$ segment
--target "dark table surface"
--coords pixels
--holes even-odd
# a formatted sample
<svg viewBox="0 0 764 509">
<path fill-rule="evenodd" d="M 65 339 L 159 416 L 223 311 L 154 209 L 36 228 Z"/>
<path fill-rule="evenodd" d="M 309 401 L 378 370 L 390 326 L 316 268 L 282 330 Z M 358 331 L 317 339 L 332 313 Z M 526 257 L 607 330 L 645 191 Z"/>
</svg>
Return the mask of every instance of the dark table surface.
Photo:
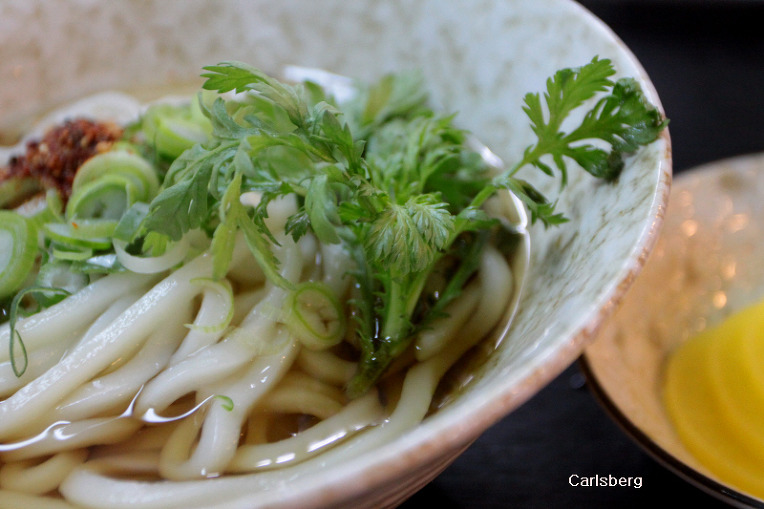
<svg viewBox="0 0 764 509">
<path fill-rule="evenodd" d="M 492 427 L 436 479 L 403 505 L 405 509 L 435 504 L 438 509 L 477 508 L 502 508 L 667 507 L 669 500 L 680 501 L 682 507 L 726 507 L 722 503 L 690 485 L 652 459 L 609 418 L 586 385 L 578 364 L 574 364 L 525 404 Z M 581 0 L 582 4 L 603 20 L 628 45 L 646 69 L 658 91 L 670 122 L 675 175 L 698 165 L 733 156 L 764 151 L 764 1 L 746 0 L 717 2 L 713 0 Z M 642 477 L 642 488 L 608 487 L 571 487 L 568 481 L 571 474 Z"/>
</svg>

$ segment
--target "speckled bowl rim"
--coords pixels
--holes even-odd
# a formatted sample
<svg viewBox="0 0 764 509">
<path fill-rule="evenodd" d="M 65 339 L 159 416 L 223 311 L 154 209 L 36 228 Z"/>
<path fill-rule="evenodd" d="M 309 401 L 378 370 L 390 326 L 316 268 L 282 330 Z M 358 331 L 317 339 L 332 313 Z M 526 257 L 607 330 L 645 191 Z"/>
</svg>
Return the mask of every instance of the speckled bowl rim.
<svg viewBox="0 0 764 509">
<path fill-rule="evenodd" d="M 614 312 L 643 268 L 658 239 L 669 198 L 672 181 L 672 157 L 669 130 L 664 130 L 659 137 L 665 142 L 665 151 L 659 163 L 662 171 L 662 176 L 655 189 L 649 215 L 654 220 L 643 229 L 630 257 L 623 261 L 619 279 L 606 291 L 602 293 L 597 303 L 591 307 L 595 309 L 594 315 L 584 318 L 566 334 L 560 334 L 571 339 L 562 348 L 556 349 L 547 357 L 541 357 L 535 364 L 542 367 L 529 373 L 519 387 L 499 387 L 483 398 L 485 402 L 467 407 L 478 412 L 470 421 L 467 433 L 485 429 L 526 401 L 577 360 L 586 345 L 596 337 L 600 328 Z M 637 58 L 619 37 L 605 23 L 577 3 L 582 15 L 591 17 L 591 29 L 599 31 L 604 36 L 613 40 L 639 71 L 638 80 L 652 103 L 663 112 L 663 108 L 653 84 Z"/>
<path fill-rule="evenodd" d="M 595 338 L 600 328 L 613 313 L 643 268 L 649 255 L 655 246 L 661 229 L 672 183 L 672 156 L 669 129 L 664 129 L 658 139 L 666 145 L 658 164 L 661 171 L 661 177 L 655 187 L 649 214 L 652 221 L 644 227 L 629 257 L 622 261 L 619 278 L 600 295 L 598 301 L 591 306 L 594 311 L 561 335 L 570 338 L 564 345 L 556 344 L 535 358 L 534 366 L 527 369 L 520 384 L 494 384 L 460 403 L 460 411 L 471 416 L 455 424 L 452 420 L 441 419 L 439 414 L 432 415 L 423 423 L 373 455 L 363 455 L 348 461 L 343 470 L 349 477 L 317 475 L 305 480 L 305 485 L 289 495 L 288 507 L 322 507 L 326 504 L 339 503 L 383 484 L 414 465 L 421 465 L 437 461 L 444 450 L 463 451 L 486 430 L 527 401 L 578 359 L 586 345 Z M 653 83 L 635 55 L 611 28 L 580 4 L 571 1 L 580 15 L 590 21 L 590 29 L 611 40 L 638 71 L 637 79 L 649 100 L 663 113 L 663 107 Z M 437 473 L 446 468 L 459 454 L 454 455 L 437 465 Z M 419 488 L 408 487 L 408 496 Z M 348 478 L 353 480 L 352 486 L 348 486 Z M 400 501 L 407 497 L 402 495 Z"/>
</svg>

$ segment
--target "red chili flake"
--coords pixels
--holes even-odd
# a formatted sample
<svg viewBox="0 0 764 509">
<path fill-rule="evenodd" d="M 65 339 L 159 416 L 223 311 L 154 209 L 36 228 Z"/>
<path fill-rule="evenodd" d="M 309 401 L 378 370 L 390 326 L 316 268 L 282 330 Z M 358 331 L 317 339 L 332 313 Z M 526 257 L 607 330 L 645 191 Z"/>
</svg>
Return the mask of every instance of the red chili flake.
<svg viewBox="0 0 764 509">
<path fill-rule="evenodd" d="M 0 168 L 0 181 L 13 177 L 30 177 L 36 180 L 45 188 L 56 188 L 66 202 L 71 192 L 72 183 L 78 169 L 90 157 L 108 150 L 114 142 L 120 139 L 123 133 L 122 128 L 111 122 L 101 122 L 88 119 L 79 118 L 72 120 L 68 120 L 46 132 L 42 139 L 30 141 L 26 145 L 26 154 L 11 157 L 7 168 Z"/>
</svg>

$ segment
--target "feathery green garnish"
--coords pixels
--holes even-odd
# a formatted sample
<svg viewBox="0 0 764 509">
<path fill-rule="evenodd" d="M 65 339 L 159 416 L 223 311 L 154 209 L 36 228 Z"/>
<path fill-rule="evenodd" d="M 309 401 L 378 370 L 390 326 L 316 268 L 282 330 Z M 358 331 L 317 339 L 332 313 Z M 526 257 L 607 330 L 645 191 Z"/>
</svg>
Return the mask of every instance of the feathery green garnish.
<svg viewBox="0 0 764 509">
<path fill-rule="evenodd" d="M 413 335 L 459 293 L 462 284 L 449 286 L 435 306 L 423 304 L 431 296 L 422 294 L 431 271 L 445 256 L 452 260 L 452 279 L 463 284 L 476 269 L 480 243 L 487 241 L 484 232 L 496 225 L 480 208 L 498 189 L 512 190 L 528 208 L 533 218 L 551 226 L 566 221 L 549 200 L 526 181 L 514 176 L 522 167 L 533 166 L 552 176 L 555 167 L 565 187 L 570 159 L 596 177 L 612 181 L 623 168 L 623 156 L 654 140 L 667 121 L 647 102 L 633 79 L 609 80 L 615 71 L 609 60 L 595 58 L 584 67 L 560 70 L 547 81 L 546 94 L 526 94 L 524 108 L 537 139 L 514 166 L 493 177 L 484 161 L 466 146 L 466 133 L 453 125 L 453 117 L 439 115 L 428 108 L 420 77 L 405 74 L 389 76 L 369 88 L 359 90 L 351 101 L 339 105 L 317 86 L 284 84 L 245 63 L 227 62 L 205 68 L 205 90 L 252 92 L 242 99 L 218 98 L 204 109 L 213 126 L 212 141 L 184 152 L 173 164 L 137 235 L 155 231 L 177 241 L 187 230 L 200 227 L 212 232 L 217 275 L 224 274 L 236 230 L 242 229 L 257 260 L 272 280 L 282 284 L 269 244 L 276 241 L 265 225 L 267 203 L 289 193 L 297 196 L 300 210 L 288 220 L 287 229 L 296 239 L 311 230 L 323 242 L 343 243 L 355 259 L 357 336 L 361 347 L 361 367 L 347 389 L 353 397 L 363 393 L 379 378 L 391 361 L 407 348 Z M 563 120 L 598 94 L 603 94 L 576 129 L 563 133 Z M 259 191 L 262 201 L 252 209 L 244 208 L 237 198 L 246 191 Z"/>
<path fill-rule="evenodd" d="M 421 75 L 403 73 L 387 76 L 371 86 L 359 86 L 352 99 L 340 103 L 314 83 L 286 84 L 242 62 L 225 62 L 205 68 L 205 93 L 218 93 L 213 101 L 201 93 L 196 104 L 210 124 L 193 132 L 207 139 L 183 151 L 169 166 L 158 194 L 148 205 L 139 202 L 127 208 L 113 235 L 134 251 L 159 251 L 191 230 L 200 229 L 211 235 L 215 277 L 223 277 L 230 263 L 236 234 L 241 230 L 253 255 L 272 282 L 287 287 L 271 249 L 276 239 L 266 225 L 268 203 L 290 194 L 296 198 L 299 210 L 287 220 L 286 229 L 296 240 L 310 231 L 324 243 L 341 243 L 356 263 L 351 271 L 357 290 L 353 298 L 356 337 L 361 350 L 359 369 L 347 388 L 351 397 L 364 393 L 380 378 L 392 360 L 408 348 L 414 334 L 428 325 L 459 292 L 478 267 L 481 248 L 502 225 L 483 211 L 483 203 L 501 189 L 511 190 L 527 206 L 533 220 L 552 227 L 567 220 L 543 194 L 515 174 L 524 167 L 534 167 L 551 176 L 559 172 L 561 189 L 565 186 L 571 160 L 596 177 L 613 181 L 621 171 L 625 155 L 654 140 L 668 122 L 647 102 L 634 79 L 610 80 L 615 72 L 609 60 L 596 58 L 582 67 L 560 70 L 547 81 L 545 95 L 527 93 L 524 108 L 537 141 L 526 149 L 520 161 L 496 174 L 479 154 L 469 147 L 468 134 L 454 125 L 454 116 L 435 113 L 428 105 Z M 564 133 L 563 122 L 586 103 L 593 103 L 578 127 Z M 426 286 L 435 269 L 447 271 L 448 281 L 436 294 Z M 261 197 L 255 206 L 244 206 L 239 198 L 246 192 L 256 192 Z M 202 116 L 169 111 L 176 119 L 198 122 Z M 175 135 L 158 138 L 172 141 L 169 153 L 181 146 Z M 156 126 L 178 124 L 164 123 L 156 111 L 149 117 Z"/>
<path fill-rule="evenodd" d="M 524 108 L 537 139 L 520 161 L 497 176 L 491 176 L 485 162 L 466 146 L 466 133 L 452 125 L 453 116 L 442 116 L 429 109 L 420 76 L 403 74 L 388 76 L 369 88 L 360 89 L 351 101 L 339 105 L 316 85 L 286 85 L 245 64 L 231 61 L 205 68 L 205 90 L 252 93 L 236 100 L 219 97 L 205 110 L 213 126 L 212 142 L 189 149 L 171 166 L 161 192 L 153 202 L 140 234 L 156 231 L 176 240 L 191 228 L 202 227 L 211 231 L 219 275 L 224 272 L 237 228 L 244 230 L 254 255 L 272 279 L 278 281 L 277 263 L 268 246 L 274 240 L 264 223 L 268 202 L 287 193 L 297 195 L 300 210 L 288 220 L 287 231 L 297 238 L 311 230 L 323 242 L 343 243 L 356 261 L 354 274 L 360 292 L 355 301 L 358 340 L 362 348 L 360 370 L 347 388 L 352 396 L 365 392 L 408 345 L 413 334 L 459 292 L 461 285 L 452 285 L 435 306 L 422 304 L 431 296 L 421 295 L 434 266 L 445 257 L 455 260 L 451 275 L 461 284 L 476 270 L 479 243 L 487 240 L 482 232 L 496 225 L 480 210 L 485 200 L 502 188 L 514 192 L 530 210 L 533 219 L 550 226 L 566 221 L 549 200 L 526 181 L 514 176 L 522 167 L 533 166 L 552 176 L 555 167 L 565 187 L 570 159 L 596 177 L 612 180 L 620 173 L 625 155 L 654 140 L 667 122 L 646 100 L 633 79 L 609 80 L 615 72 L 609 60 L 595 58 L 584 67 L 560 70 L 548 80 L 545 94 L 526 94 Z M 563 120 L 598 94 L 602 95 L 575 130 L 562 132 Z M 261 192 L 260 205 L 246 210 L 237 199 L 245 191 Z M 474 243 L 473 250 L 456 241 L 467 237 Z"/>
</svg>

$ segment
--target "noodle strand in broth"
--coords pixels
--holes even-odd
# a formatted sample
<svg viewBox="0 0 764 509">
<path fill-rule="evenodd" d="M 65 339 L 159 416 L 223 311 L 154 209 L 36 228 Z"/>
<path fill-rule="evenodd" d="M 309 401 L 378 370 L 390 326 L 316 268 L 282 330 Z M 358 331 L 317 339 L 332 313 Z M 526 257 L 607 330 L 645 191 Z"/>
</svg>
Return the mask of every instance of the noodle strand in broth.
<svg viewBox="0 0 764 509">
<path fill-rule="evenodd" d="M 99 280 L 80 296 L 100 303 L 101 315 L 92 317 L 93 329 L 77 340 L 65 357 L 88 357 L 65 370 L 55 366 L 28 383 L 26 387 L 0 404 L 15 410 L 0 428 L 6 438 L 28 436 L 29 415 L 46 416 L 41 427 L 56 425 L 56 432 L 46 434 L 26 447 L 3 446 L 0 456 L 0 498 L 10 501 L 59 489 L 66 499 L 81 507 L 112 507 L 167 508 L 211 505 L 234 500 L 256 489 L 268 490 L 286 480 L 310 474 L 316 460 L 325 468 L 363 453 L 415 426 L 427 415 L 436 386 L 449 367 L 498 322 L 512 293 L 512 275 L 506 260 L 490 245 L 484 253 L 477 279 L 458 303 L 471 310 L 471 319 L 458 319 L 459 326 L 437 352 L 407 371 L 395 408 L 387 412 L 376 391 L 349 403 L 342 390 L 355 365 L 329 350 L 316 352 L 299 346 L 279 320 L 286 291 L 264 282 L 257 290 L 233 282 L 234 296 L 252 307 L 241 317 L 237 328 L 211 334 L 200 342 L 198 330 L 186 330 L 183 323 L 209 323 L 212 295 L 190 281 L 206 275 L 211 267 L 206 255 L 201 255 L 150 288 L 143 296 L 127 295 L 119 300 L 108 281 Z M 283 276 L 295 282 L 314 272 L 317 253 L 324 259 L 334 250 L 312 240 L 313 250 L 301 248 L 286 237 L 279 237 Z M 248 438 L 250 422 L 262 426 L 279 425 L 279 415 L 311 414 L 317 423 L 300 433 L 266 442 L 269 433 L 261 429 Z M 348 289 L 337 266 L 322 267 L 322 280 L 336 283 L 331 287 L 341 298 Z M 143 416 L 172 414 L 202 404 L 183 420 L 154 424 L 140 420 Z M 48 471 L 46 483 L 22 482 L 26 478 Z M 158 481 L 139 481 L 122 478 L 140 473 Z M 46 312 L 60 319 L 56 306 L 71 306 L 68 298 Z M 150 278 L 136 276 L 131 288 L 143 287 Z M 33 328 L 22 321 L 20 329 L 33 337 Z M 30 345 L 32 352 L 46 346 L 39 339 Z M 194 299 L 202 300 L 193 315 L 189 311 Z M 118 361 L 118 367 L 109 371 L 109 364 Z M 133 346 L 138 337 L 142 346 Z"/>
</svg>

